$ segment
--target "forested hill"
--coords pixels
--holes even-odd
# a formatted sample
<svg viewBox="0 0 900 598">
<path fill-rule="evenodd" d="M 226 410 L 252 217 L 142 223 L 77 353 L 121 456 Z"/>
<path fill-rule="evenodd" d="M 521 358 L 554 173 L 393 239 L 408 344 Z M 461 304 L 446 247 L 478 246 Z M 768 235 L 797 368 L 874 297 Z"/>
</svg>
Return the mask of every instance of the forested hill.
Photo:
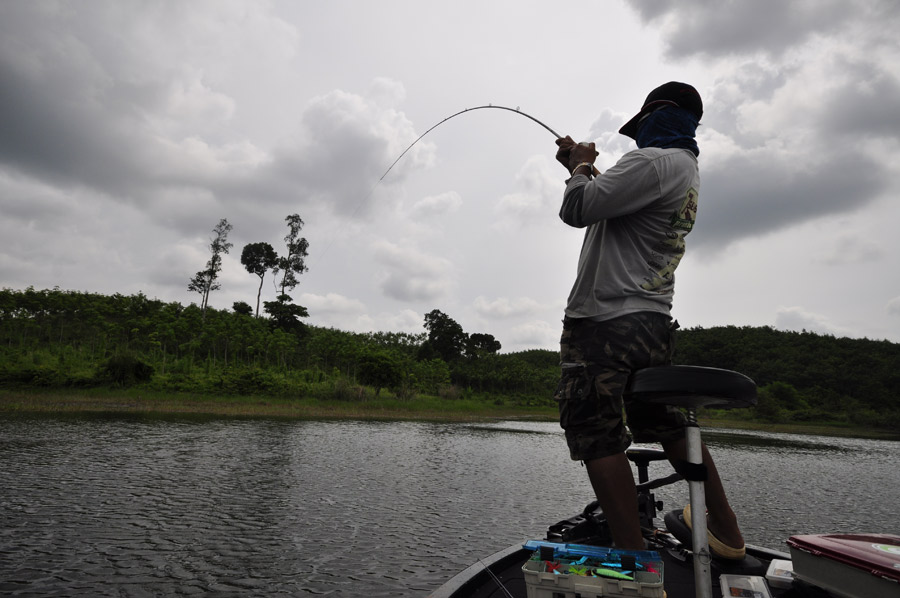
<svg viewBox="0 0 900 598">
<path fill-rule="evenodd" d="M 774 421 L 789 419 L 827 420 L 835 417 L 872 425 L 900 429 L 900 344 L 879 340 L 841 338 L 807 332 L 786 332 L 767 327 L 740 327 L 729 326 L 680 330 L 675 355 L 675 363 L 710 366 L 738 371 L 751 377 L 764 392 L 758 409 L 759 415 Z"/>
<path fill-rule="evenodd" d="M 296 317 L 289 326 L 272 318 L 257 318 L 247 313 L 162 302 L 142 295 L 123 296 L 28 288 L 24 291 L 0 289 L 0 385 L 23 387 L 86 387 L 102 385 L 143 385 L 161 391 L 359 400 L 385 391 L 403 400 L 421 394 L 452 398 L 467 396 L 522 405 L 550 405 L 558 378 L 558 353 L 546 349 L 500 354 L 501 345 L 488 333 L 468 334 L 449 316 L 436 310 L 425 314 L 422 333 L 355 333 L 304 325 Z M 731 369 L 752 377 L 760 388 L 760 405 L 742 416 L 774 422 L 807 421 L 847 423 L 900 430 L 900 344 L 775 330 L 768 327 L 726 327 L 680 329 L 675 356 L 676 363 Z"/>
</svg>

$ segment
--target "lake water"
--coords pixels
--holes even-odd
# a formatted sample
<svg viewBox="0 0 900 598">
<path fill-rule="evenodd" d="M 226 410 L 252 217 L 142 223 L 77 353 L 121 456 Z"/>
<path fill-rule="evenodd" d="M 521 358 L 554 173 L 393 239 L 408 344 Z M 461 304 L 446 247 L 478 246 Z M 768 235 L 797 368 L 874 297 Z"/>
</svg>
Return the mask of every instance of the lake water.
<svg viewBox="0 0 900 598">
<path fill-rule="evenodd" d="M 0 420 L 0 595 L 19 596 L 304 596 L 423 596 L 475 560 L 515 543 L 543 537 L 548 525 L 578 512 L 593 497 L 581 464 L 571 461 L 556 423 L 441 424 L 437 423 L 73 417 Z M 785 550 L 784 540 L 792 534 L 843 532 L 899 532 L 897 498 L 900 493 L 899 442 L 704 430 L 749 542 Z M 685 484 L 655 491 L 668 509 L 679 508 L 688 500 Z M 654 464 L 651 473 L 668 474 L 667 466 Z"/>
</svg>

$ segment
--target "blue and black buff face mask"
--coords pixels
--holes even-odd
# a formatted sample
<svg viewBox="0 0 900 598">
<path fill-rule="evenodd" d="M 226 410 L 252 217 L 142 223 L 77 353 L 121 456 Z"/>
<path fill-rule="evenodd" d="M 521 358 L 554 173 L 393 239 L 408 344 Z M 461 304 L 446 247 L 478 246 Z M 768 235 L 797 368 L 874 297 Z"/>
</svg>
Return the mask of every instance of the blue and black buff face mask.
<svg viewBox="0 0 900 598">
<path fill-rule="evenodd" d="M 677 148 L 688 149 L 699 157 L 699 148 L 695 139 L 696 129 L 699 123 L 696 117 L 688 111 L 674 106 L 668 106 L 649 114 L 639 126 L 636 137 L 636 143 L 639 148 L 654 147 L 666 149 L 671 148 Z"/>
</svg>

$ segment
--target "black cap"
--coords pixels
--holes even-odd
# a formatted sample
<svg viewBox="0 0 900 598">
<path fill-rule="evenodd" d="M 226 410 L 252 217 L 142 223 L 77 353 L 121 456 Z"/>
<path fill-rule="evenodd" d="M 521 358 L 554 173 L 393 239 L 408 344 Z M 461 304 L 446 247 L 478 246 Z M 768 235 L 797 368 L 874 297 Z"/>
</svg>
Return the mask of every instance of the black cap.
<svg viewBox="0 0 900 598">
<path fill-rule="evenodd" d="M 620 128 L 619 133 L 635 139 L 639 121 L 647 114 L 664 105 L 675 105 L 692 113 L 699 121 L 703 113 L 703 109 L 701 97 L 695 88 L 689 84 L 672 81 L 664 84 L 651 91 L 639 113 L 632 118 Z"/>
</svg>

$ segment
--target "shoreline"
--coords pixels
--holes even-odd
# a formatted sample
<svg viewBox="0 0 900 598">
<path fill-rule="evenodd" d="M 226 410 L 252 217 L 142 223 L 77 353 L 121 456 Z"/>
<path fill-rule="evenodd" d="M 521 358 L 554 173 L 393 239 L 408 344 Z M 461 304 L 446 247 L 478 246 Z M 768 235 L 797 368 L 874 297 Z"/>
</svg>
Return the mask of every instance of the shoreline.
<svg viewBox="0 0 900 598">
<path fill-rule="evenodd" d="M 429 421 L 456 423 L 504 420 L 557 421 L 557 409 L 550 407 L 528 407 L 496 405 L 482 401 L 420 398 L 404 401 L 391 398 L 379 398 L 362 401 L 319 400 L 314 398 L 288 399 L 265 396 L 219 396 L 167 393 L 137 389 L 87 389 L 69 390 L 47 389 L 0 389 L 0 414 L 45 416 L 60 415 L 109 415 L 167 417 L 224 417 L 292 419 L 335 419 Z M 900 440 L 900 434 L 885 430 L 821 423 L 764 423 L 738 419 L 699 417 L 702 427 L 806 435 L 834 436 L 882 440 Z"/>
<path fill-rule="evenodd" d="M 54 390 L 36 389 L 20 390 L 0 389 L 0 414 L 106 414 L 176 416 L 240 417 L 257 418 L 395 420 L 459 422 L 472 422 L 502 419 L 528 419 L 536 421 L 555 421 L 555 409 L 499 406 L 478 401 L 458 400 L 415 400 L 401 401 L 389 397 L 359 401 L 320 400 L 313 398 L 288 399 L 265 396 L 217 396 L 164 393 L 152 391 L 94 389 L 88 390 Z"/>
</svg>

